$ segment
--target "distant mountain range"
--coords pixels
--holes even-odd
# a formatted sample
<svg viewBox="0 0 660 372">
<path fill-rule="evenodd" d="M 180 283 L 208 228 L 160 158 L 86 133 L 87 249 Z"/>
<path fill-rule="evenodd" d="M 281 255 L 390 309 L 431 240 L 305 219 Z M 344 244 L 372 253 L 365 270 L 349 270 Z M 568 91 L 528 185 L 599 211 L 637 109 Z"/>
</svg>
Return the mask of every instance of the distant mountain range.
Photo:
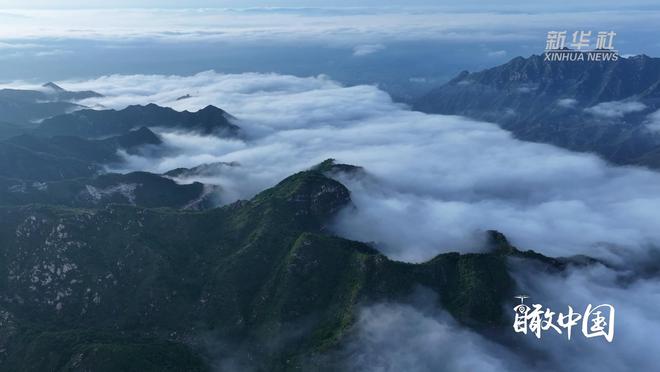
<svg viewBox="0 0 660 372">
<path fill-rule="evenodd" d="M 160 175 L 140 172 L 123 175 L 105 173 L 108 166 L 119 165 L 123 160 L 120 151 L 131 154 L 147 151 L 162 151 L 162 139 L 148 127 L 199 133 L 209 135 L 236 137 L 240 135 L 240 128 L 231 122 L 232 116 L 223 110 L 210 105 L 196 112 L 180 112 L 153 104 L 130 106 L 122 110 L 88 110 L 65 101 L 101 96 L 94 92 L 69 92 L 53 83 L 46 83 L 41 91 L 0 90 L 0 107 L 3 103 L 14 108 L 7 117 L 21 120 L 55 114 L 39 123 L 0 123 L 0 205 L 18 205 L 32 203 L 54 204 L 75 207 L 99 207 L 114 203 L 153 207 L 168 207 L 188 209 L 205 209 L 213 206 L 219 189 L 217 185 L 180 184 L 171 180 L 174 176 L 168 174 Z M 203 171 L 199 168 L 177 170 L 179 177 L 190 176 Z M 73 108 L 77 111 L 63 114 Z"/>
<path fill-rule="evenodd" d="M 179 184 L 169 178 L 146 172 L 133 172 L 126 174 L 107 173 L 87 177 L 41 182 L 0 177 L 0 205 L 52 204 L 56 205 L 81 208 L 97 208 L 113 204 L 137 205 L 150 208 L 165 207 L 180 209 L 195 210 L 212 208 L 216 203 L 210 194 L 218 187 L 204 185 L 197 182 L 186 184 Z"/>
<path fill-rule="evenodd" d="M 660 59 L 642 55 L 628 58 L 621 58 L 614 62 L 544 62 L 543 56 L 534 55 L 528 58 L 517 57 L 503 65 L 475 73 L 463 72 L 446 84 L 431 91 L 413 104 L 414 108 L 423 112 L 466 116 L 499 124 L 520 139 L 537 142 L 549 143 L 575 151 L 593 152 L 614 163 L 643 165 L 660 169 Z"/>
<path fill-rule="evenodd" d="M 143 127 L 118 136 L 95 140 L 72 136 L 59 136 L 47 137 L 24 134 L 0 141 L 0 205 L 19 205 L 35 203 L 62 205 L 72 207 L 100 207 L 111 204 L 126 204 L 147 207 L 168 207 L 180 209 L 206 209 L 215 206 L 220 188 L 216 185 L 204 185 L 200 183 L 178 183 L 172 180 L 173 176 L 169 174 L 160 175 L 143 172 L 123 174 L 106 173 L 105 169 L 109 166 L 120 164 L 124 159 L 118 154 L 120 150 L 129 154 L 141 153 L 150 147 L 152 151 L 160 151 L 161 139 L 148 128 Z M 197 169 L 185 170 L 188 176 L 195 175 Z M 183 177 L 183 170 L 179 169 L 178 174 Z"/>
<path fill-rule="evenodd" d="M 45 83 L 42 90 L 28 90 L 4 89 L 0 90 L 0 111 L 3 115 L 0 119 L 0 140 L 23 134 L 31 134 L 39 136 L 76 136 L 89 139 L 122 135 L 141 127 L 164 128 L 230 137 L 234 137 L 240 134 L 239 127 L 232 123 L 232 116 L 223 110 L 211 105 L 196 112 L 181 112 L 154 104 L 129 106 L 121 110 L 92 110 L 73 102 L 92 97 L 102 97 L 99 93 L 91 91 L 70 92 L 53 83 Z"/>
<path fill-rule="evenodd" d="M 0 89 L 0 111 L 2 114 L 0 126 L 0 138 L 5 138 L 14 135 L 18 132 L 22 133 L 26 129 L 32 128 L 36 126 L 36 122 L 45 118 L 68 112 L 83 107 L 75 103 L 76 101 L 88 98 L 99 97 L 103 96 L 98 93 L 91 91 L 86 91 L 76 92 L 68 91 L 53 83 L 50 82 L 43 85 L 41 90 Z"/>
<path fill-rule="evenodd" d="M 220 186 L 172 181 L 172 175 L 160 175 L 143 172 L 124 174 L 106 173 L 107 167 L 118 165 L 124 160 L 119 152 L 134 154 L 150 151 L 152 155 L 163 150 L 161 138 L 146 126 L 224 136 L 239 136 L 240 128 L 230 122 L 231 115 L 212 105 L 196 112 L 181 112 L 151 104 L 144 106 L 130 106 L 122 110 L 94 110 L 84 109 L 69 113 L 61 113 L 38 124 L 32 123 L 26 124 L 0 123 L 0 205 L 18 205 L 38 203 L 78 207 L 99 208 L 113 203 L 150 207 L 168 207 L 180 209 L 205 209 L 215 206 Z M 48 83 L 39 91 L 3 90 L 2 94 L 11 102 L 23 102 L 15 111 L 24 114 L 43 104 L 39 100 L 48 98 L 60 108 L 70 109 L 76 106 L 59 100 L 99 96 L 93 92 L 69 92 L 52 83 Z M 194 168 L 188 170 L 178 169 L 179 176 L 191 176 L 203 170 Z M 48 113 L 40 111 L 39 115 Z"/>
<path fill-rule="evenodd" d="M 43 90 L 42 92 L 48 97 L 55 100 L 60 101 L 76 101 L 85 99 L 90 98 L 103 97 L 103 95 L 93 91 L 69 91 L 52 82 L 49 82 L 42 85 Z"/>
<path fill-rule="evenodd" d="M 121 110 L 97 110 L 85 109 L 52 117 L 43 121 L 36 131 L 40 135 L 50 136 L 59 135 L 73 135 L 86 138 L 94 138 L 124 134 L 131 130 L 141 127 L 155 127 L 195 132 L 230 137 L 239 136 L 239 127 L 231 123 L 232 116 L 223 110 L 211 105 L 196 112 L 185 111 L 181 112 L 154 104 L 143 106 L 139 105 L 129 106 Z"/>
<path fill-rule="evenodd" d="M 0 176 L 29 180 L 40 181 L 58 180 L 77 177 L 87 177 L 99 173 L 103 166 L 114 164 L 122 161 L 117 150 L 122 150 L 132 154 L 144 145 L 160 145 L 161 139 L 148 129 L 144 127 L 135 131 L 131 131 L 125 134 L 100 140 L 90 140 L 74 136 L 39 137 L 32 135 L 20 135 L 0 142 Z"/>
</svg>

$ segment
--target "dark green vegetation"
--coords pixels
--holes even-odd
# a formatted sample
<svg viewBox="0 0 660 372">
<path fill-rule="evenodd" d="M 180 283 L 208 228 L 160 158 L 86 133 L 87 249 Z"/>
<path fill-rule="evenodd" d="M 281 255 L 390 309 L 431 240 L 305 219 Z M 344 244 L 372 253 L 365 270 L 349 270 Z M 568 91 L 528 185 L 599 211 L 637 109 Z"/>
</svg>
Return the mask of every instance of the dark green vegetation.
<svg viewBox="0 0 660 372">
<path fill-rule="evenodd" d="M 514 284 L 507 270 L 507 258 L 512 255 L 537 260 L 551 269 L 561 268 L 561 262 L 512 248 L 501 234 L 490 232 L 488 254 L 443 254 L 421 265 L 392 261 L 368 245 L 334 236 L 326 230 L 335 213 L 351 204 L 349 191 L 341 184 L 324 175 L 324 171 L 355 169 L 326 162 L 314 169 L 296 174 L 247 201 L 242 201 L 220 208 L 194 212 L 115 205 L 89 209 L 34 205 L 0 207 L 0 371 L 83 371 L 87 370 L 156 371 L 204 371 L 219 358 L 244 353 L 259 370 L 295 370 L 324 353 L 340 347 L 342 339 L 349 333 L 357 310 L 364 304 L 386 301 L 404 301 L 421 286 L 439 293 L 439 304 L 460 321 L 479 329 L 509 325 L 502 313 L 503 302 L 513 294 Z M 209 347 L 209 340 L 220 340 L 226 348 Z"/>
<path fill-rule="evenodd" d="M 656 168 L 660 167 L 660 133 L 647 129 L 648 115 L 660 109 L 660 59 L 642 55 L 629 58 L 621 58 L 615 62 L 544 62 L 543 57 L 534 55 L 528 58 L 518 57 L 503 65 L 475 73 L 464 72 L 446 84 L 430 92 L 415 102 L 414 107 L 423 112 L 461 115 L 497 123 L 523 140 L 554 144 L 571 150 L 597 153 L 607 160 L 619 164 L 637 164 Z M 625 113 L 611 112 L 609 116 L 597 115 L 587 109 L 601 103 L 621 100 L 625 104 L 644 104 L 643 110 Z"/>
</svg>

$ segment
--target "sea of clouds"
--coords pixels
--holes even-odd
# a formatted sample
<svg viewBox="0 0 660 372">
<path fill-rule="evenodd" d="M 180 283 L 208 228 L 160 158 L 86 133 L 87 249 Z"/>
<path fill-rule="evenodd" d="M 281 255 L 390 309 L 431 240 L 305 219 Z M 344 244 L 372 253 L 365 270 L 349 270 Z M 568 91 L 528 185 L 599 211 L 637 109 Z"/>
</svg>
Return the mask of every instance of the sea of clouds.
<svg viewBox="0 0 660 372">
<path fill-rule="evenodd" d="M 461 326 L 447 314 L 430 305 L 430 298 L 420 298 L 414 305 L 385 303 L 363 308 L 358 318 L 358 332 L 347 341 L 340 358 L 347 361 L 347 369 L 365 371 L 561 371 L 649 371 L 657 369 L 658 357 L 656 349 L 660 341 L 660 317 L 656 309 L 660 299 L 660 284 L 657 278 L 634 279 L 622 285 L 622 272 L 609 269 L 601 265 L 584 268 L 572 268 L 561 274 L 552 274 L 526 267 L 524 262 L 518 262 L 513 269 L 514 277 L 524 293 L 533 295 L 527 302 L 541 304 L 557 313 L 566 313 L 569 305 L 577 312 L 583 313 L 587 305 L 612 304 L 616 309 L 614 342 L 610 343 L 601 338 L 585 338 L 580 330 L 581 322 L 572 331 L 571 341 L 567 340 L 566 331 L 560 335 L 551 330 L 543 333 L 540 339 L 530 334 L 498 335 L 495 340 Z M 513 310 L 509 311 L 513 322 Z M 511 303 L 509 310 L 516 304 Z"/>
<path fill-rule="evenodd" d="M 374 86 L 343 86 L 323 76 L 305 78 L 272 74 L 221 74 L 210 71 L 191 76 L 107 76 L 92 80 L 58 82 L 69 90 L 95 90 L 106 96 L 80 102 L 89 106 L 121 109 L 130 104 L 156 103 L 179 110 L 198 110 L 211 103 L 232 114 L 243 131 L 243 139 L 226 139 L 189 133 L 159 131 L 169 149 L 164 157 L 127 156 L 122 172 L 137 169 L 159 172 L 213 162 L 237 162 L 239 166 L 221 167 L 219 173 L 187 179 L 220 184 L 222 203 L 248 198 L 288 176 L 328 158 L 364 167 L 367 176 L 337 176 L 351 191 L 355 209 L 342 211 L 333 228 L 338 234 L 351 239 L 374 242 L 380 250 L 394 259 L 419 262 L 448 251 L 474 252 L 482 249 L 483 230 L 498 229 L 520 248 L 533 249 L 550 256 L 589 255 L 607 260 L 611 264 L 572 269 L 560 274 L 541 273 L 518 262 L 511 271 L 522 289 L 536 301 L 564 312 L 568 304 L 582 310 L 585 304 L 611 303 L 618 309 L 615 342 L 611 345 L 600 339 L 549 337 L 539 341 L 528 334 L 522 355 L 473 331 L 462 328 L 446 314 L 407 305 L 383 304 L 365 308 L 357 321 L 357 334 L 345 345 L 354 369 L 381 371 L 408 370 L 426 371 L 445 370 L 600 370 L 653 369 L 659 359 L 652 346 L 660 344 L 660 317 L 654 307 L 660 300 L 656 248 L 660 243 L 656 214 L 660 207 L 660 174 L 643 168 L 611 166 L 594 155 L 574 153 L 548 145 L 521 142 L 495 125 L 455 116 L 429 115 L 411 111 Z M 189 93 L 192 98 L 176 100 Z"/>
<path fill-rule="evenodd" d="M 346 211 L 335 226 L 342 235 L 364 241 L 375 241 L 390 257 L 410 261 L 422 261 L 446 251 L 474 251 L 480 249 L 477 238 L 483 230 L 494 229 L 504 232 L 515 245 L 553 256 L 587 255 L 613 259 L 628 250 L 634 251 L 660 243 L 660 232 L 653 217 L 660 206 L 660 174 L 642 168 L 610 166 L 596 156 L 574 153 L 551 146 L 520 141 L 495 125 L 455 116 L 429 115 L 411 111 L 374 86 L 343 86 L 323 76 L 305 78 L 273 74 L 222 74 L 210 71 L 191 76 L 106 76 L 94 80 L 61 82 L 68 90 L 91 89 L 104 93 L 105 97 L 82 101 L 85 105 L 119 109 L 131 104 L 157 103 L 179 110 L 198 110 L 210 104 L 220 107 L 236 117 L 246 137 L 242 140 L 205 137 L 191 133 L 160 132 L 171 150 L 164 158 L 129 156 L 124 170 L 141 169 L 159 172 L 213 162 L 238 162 L 240 166 L 227 168 L 210 179 L 207 174 L 201 180 L 222 185 L 222 203 L 248 198 L 291 174 L 329 158 L 364 167 L 369 176 L 360 178 L 342 177 L 342 181 L 351 189 L 356 212 Z M 192 98 L 176 100 L 188 93 Z"/>
</svg>

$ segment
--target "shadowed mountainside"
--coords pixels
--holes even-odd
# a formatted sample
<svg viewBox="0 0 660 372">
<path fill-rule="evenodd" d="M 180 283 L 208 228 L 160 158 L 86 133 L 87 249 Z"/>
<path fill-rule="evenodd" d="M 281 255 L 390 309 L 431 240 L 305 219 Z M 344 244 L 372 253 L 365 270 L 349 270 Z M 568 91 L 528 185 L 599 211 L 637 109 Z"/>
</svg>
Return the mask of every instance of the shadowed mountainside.
<svg viewBox="0 0 660 372">
<path fill-rule="evenodd" d="M 12 124 L 11 132 L 8 131 L 6 124 L 0 124 L 0 139 L 15 135 L 20 134 L 37 126 L 37 121 L 53 116 L 79 109 L 83 107 L 73 102 L 87 98 L 98 97 L 102 95 L 92 91 L 86 91 L 76 92 L 68 91 L 60 87 L 53 83 L 47 83 L 42 86 L 43 90 L 0 89 L 0 112 L 2 112 L 2 121 L 7 122 Z"/>
<path fill-rule="evenodd" d="M 643 55 L 606 62 L 568 62 L 544 61 L 543 56 L 534 55 L 528 58 L 517 57 L 503 65 L 473 73 L 465 71 L 446 84 L 431 91 L 413 104 L 414 108 L 423 112 L 466 116 L 499 124 L 520 139 L 553 144 L 571 150 L 596 153 L 613 163 L 643 165 L 653 168 L 660 168 L 660 119 L 656 117 L 660 104 L 660 59 Z"/>
<path fill-rule="evenodd" d="M 141 127 L 157 127 L 230 137 L 239 136 L 239 127 L 231 123 L 232 116 L 223 110 L 210 105 L 196 112 L 184 111 L 180 112 L 167 107 L 163 107 L 153 104 L 149 104 L 144 106 L 138 105 L 129 106 L 121 110 L 94 110 L 88 109 L 80 110 L 67 114 L 60 115 L 44 120 L 35 133 L 46 136 L 64 135 L 77 136 L 85 138 L 95 138 L 120 135 Z"/>
</svg>

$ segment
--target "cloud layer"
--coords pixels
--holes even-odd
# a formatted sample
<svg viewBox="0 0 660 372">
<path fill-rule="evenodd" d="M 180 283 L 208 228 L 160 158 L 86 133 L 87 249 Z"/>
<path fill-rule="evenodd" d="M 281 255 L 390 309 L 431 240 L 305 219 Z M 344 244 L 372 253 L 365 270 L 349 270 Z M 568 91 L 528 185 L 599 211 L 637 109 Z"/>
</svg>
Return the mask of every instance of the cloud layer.
<svg viewBox="0 0 660 372">
<path fill-rule="evenodd" d="M 647 108 L 643 103 L 635 101 L 611 101 L 609 102 L 602 102 L 592 107 L 585 109 L 585 111 L 594 115 L 606 118 L 621 118 L 630 113 L 642 111 Z"/>
<path fill-rule="evenodd" d="M 471 331 L 460 326 L 448 314 L 430 309 L 424 310 L 423 299 L 415 305 L 389 304 L 381 304 L 365 307 L 358 316 L 355 336 L 349 340 L 339 357 L 346 361 L 346 370 L 355 371 L 413 371 L 417 372 L 450 371 L 479 371 L 488 372 L 522 370 L 523 364 L 518 361 L 516 355 L 503 346 L 492 342 Z"/>
<path fill-rule="evenodd" d="M 109 76 L 87 81 L 66 81 L 57 83 L 71 90 L 93 89 L 105 95 L 81 103 L 119 109 L 129 104 L 153 102 L 180 110 L 197 110 L 209 104 L 218 105 L 237 117 L 247 139 L 231 140 L 185 133 L 160 131 L 169 150 L 163 158 L 128 156 L 124 170 L 143 169 L 159 172 L 211 162 L 239 162 L 239 166 L 218 167 L 217 173 L 199 175 L 193 179 L 222 185 L 221 199 L 225 203 L 251 196 L 292 173 L 331 157 L 365 167 L 367 176 L 337 175 L 338 179 L 348 186 L 357 209 L 342 212 L 333 229 L 344 237 L 373 242 L 392 258 L 420 262 L 444 251 L 477 251 L 481 248 L 480 233 L 489 228 L 503 231 L 517 246 L 554 256 L 580 254 L 607 258 L 616 270 L 599 265 L 559 274 L 544 273 L 514 262 L 514 276 L 524 292 L 533 296 L 532 300 L 560 311 L 570 305 L 577 309 L 591 304 L 612 303 L 619 313 L 615 344 L 577 338 L 573 341 L 549 336 L 541 342 L 530 336 L 512 335 L 515 345 L 536 355 L 531 360 L 456 324 L 450 317 L 422 303 L 415 306 L 383 304 L 365 308 L 346 347 L 352 367 L 359 370 L 486 370 L 605 370 L 652 370 L 658 361 L 652 348 L 660 342 L 660 320 L 654 307 L 660 301 L 657 282 L 659 234 L 656 215 L 660 207 L 660 174 L 639 168 L 610 166 L 593 155 L 577 154 L 546 145 L 518 141 L 497 126 L 460 117 L 422 114 L 395 103 L 375 86 L 345 87 L 323 76 L 305 78 L 272 74 L 225 75 L 210 71 L 187 77 L 150 75 Z M 189 93 L 192 98 L 176 100 Z"/>
<path fill-rule="evenodd" d="M 539 7 L 527 13 L 519 12 L 519 5 L 479 6 L 437 6 L 424 8 L 360 7 L 342 8 L 338 7 L 266 8 L 123 9 L 9 10 L 0 14 L 0 39 L 64 38 L 125 41 L 152 39 L 164 41 L 226 41 L 243 42 L 251 40 L 277 40 L 322 41 L 346 44 L 425 39 L 462 41 L 502 41 L 519 42 L 537 40 L 541 49 L 547 31 L 557 29 L 572 29 L 577 25 L 589 25 L 595 29 L 624 29 L 631 34 L 648 34 L 649 30 L 643 25 L 656 24 L 660 18 L 660 11 L 653 6 L 643 10 L 613 10 L 600 4 L 591 4 L 579 9 Z"/>
<path fill-rule="evenodd" d="M 386 47 L 382 44 L 365 44 L 363 45 L 359 45 L 354 47 L 353 50 L 353 55 L 357 57 L 368 55 L 375 53 L 384 49 Z"/>
<path fill-rule="evenodd" d="M 660 340 L 660 319 L 655 308 L 660 298 L 658 278 L 634 278 L 624 271 L 616 271 L 600 265 L 584 268 L 572 268 L 562 274 L 552 274 L 534 268 L 521 261 L 513 263 L 515 277 L 523 292 L 532 296 L 525 302 L 542 305 L 557 313 L 566 312 L 569 305 L 577 312 L 583 313 L 588 303 L 594 306 L 606 303 L 614 306 L 616 310 L 614 326 L 615 332 L 613 343 L 606 342 L 602 337 L 588 339 L 583 336 L 579 326 L 573 329 L 571 340 L 550 330 L 542 333 L 541 340 L 530 334 L 516 334 L 510 327 L 510 334 L 498 333 L 494 342 L 486 336 L 460 326 L 447 314 L 432 307 L 433 296 L 422 294 L 410 305 L 385 303 L 365 307 L 359 314 L 354 333 L 345 344 L 339 357 L 347 363 L 349 371 L 414 371 L 418 372 L 447 371 L 606 371 L 655 370 L 658 362 L 656 348 Z M 507 309 L 513 325 L 513 302 Z"/>
<path fill-rule="evenodd" d="M 89 81 L 59 83 L 69 89 L 94 89 L 107 96 L 81 103 L 121 109 L 128 104 L 153 102 L 180 110 L 196 110 L 212 103 L 236 115 L 249 140 L 243 141 L 199 137 L 193 134 L 163 133 L 172 151 L 169 156 L 157 159 L 129 157 L 129 168 L 161 172 L 178 167 L 191 167 L 203 163 L 219 161 L 240 163 L 211 179 L 207 176 L 200 180 L 218 182 L 225 189 L 222 200 L 226 202 L 249 197 L 292 173 L 331 157 L 343 162 L 364 166 L 370 177 L 342 179 L 352 191 L 357 212 L 347 211 L 336 223 L 337 230 L 349 238 L 376 242 L 383 251 L 397 259 L 420 261 L 446 251 L 474 251 L 480 249 L 478 234 L 487 229 L 497 229 L 508 235 L 516 245 L 555 256 L 581 254 L 610 258 L 616 250 L 637 250 L 648 245 L 658 245 L 660 238 L 654 216 L 660 205 L 659 174 L 639 168 L 611 167 L 595 156 L 573 153 L 546 145 L 520 142 L 495 125 L 452 116 L 429 115 L 409 111 L 374 86 L 344 87 L 322 76 L 305 78 L 270 74 L 250 74 L 230 75 L 206 72 L 191 76 L 109 76 Z M 186 94 L 193 96 L 185 101 L 175 99 Z"/>
</svg>

